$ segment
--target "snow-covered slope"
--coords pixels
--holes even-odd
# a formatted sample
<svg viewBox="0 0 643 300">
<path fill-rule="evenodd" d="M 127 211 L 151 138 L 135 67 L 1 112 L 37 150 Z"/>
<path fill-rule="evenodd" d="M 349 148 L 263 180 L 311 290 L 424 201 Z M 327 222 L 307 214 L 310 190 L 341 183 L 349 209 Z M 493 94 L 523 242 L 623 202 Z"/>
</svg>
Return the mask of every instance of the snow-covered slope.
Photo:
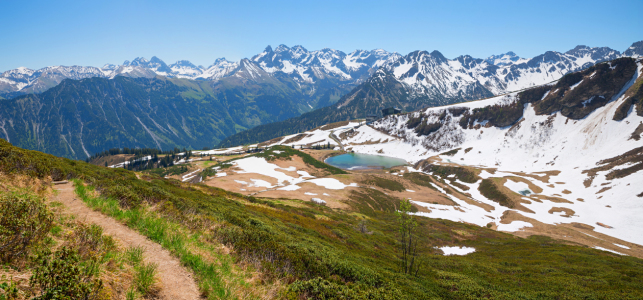
<svg viewBox="0 0 643 300">
<path fill-rule="evenodd" d="M 444 205 L 416 202 L 427 209 L 422 215 L 492 227 L 505 231 L 523 231 L 576 241 L 583 238 L 592 239 L 581 243 L 623 253 L 631 242 L 643 246 L 643 204 L 643 110 L 643 60 L 622 58 L 594 66 L 584 71 L 571 74 L 553 84 L 483 100 L 425 109 L 406 114 L 389 116 L 367 126 L 351 123 L 284 137 L 274 143 L 289 145 L 337 144 L 329 134 L 338 136 L 344 148 L 350 151 L 401 158 L 412 164 L 409 171 L 425 173 L 439 179 L 431 166 L 465 167 L 476 172 L 477 182 L 466 183 L 452 177 L 442 178 L 443 182 L 451 181 L 458 194 L 437 186 L 455 205 Z M 515 201 L 515 207 L 483 196 L 482 180 L 495 184 Z M 626 114 L 619 118 L 619 111 Z"/>
</svg>

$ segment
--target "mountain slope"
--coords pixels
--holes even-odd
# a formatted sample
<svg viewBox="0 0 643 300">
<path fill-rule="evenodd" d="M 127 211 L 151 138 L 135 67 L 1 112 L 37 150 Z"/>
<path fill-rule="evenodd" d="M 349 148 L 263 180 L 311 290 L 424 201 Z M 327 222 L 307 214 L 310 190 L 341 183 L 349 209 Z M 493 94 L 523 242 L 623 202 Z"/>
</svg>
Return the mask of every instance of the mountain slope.
<svg viewBox="0 0 643 300">
<path fill-rule="evenodd" d="M 477 170 L 477 179 L 470 182 L 455 181 L 456 190 L 463 190 L 467 196 L 463 197 L 446 194 L 459 206 L 421 204 L 429 209 L 426 216 L 467 222 L 484 226 L 490 222 L 509 231 L 524 230 L 533 234 L 542 234 L 545 229 L 551 234 L 572 228 L 592 236 L 592 231 L 643 246 L 640 229 L 643 225 L 638 217 L 643 211 L 638 203 L 643 195 L 643 189 L 639 183 L 643 181 L 643 108 L 631 104 L 643 102 L 643 93 L 639 93 L 642 81 L 643 61 L 634 62 L 632 58 L 623 58 L 599 64 L 584 71 L 567 75 L 554 84 L 484 100 L 426 109 L 406 114 L 388 117 L 375 122 L 372 127 L 362 126 L 346 134 L 340 134 L 345 148 L 358 152 L 385 155 L 402 158 L 415 163 L 415 170 L 437 175 L 441 165 Z M 625 106 L 625 115 L 615 120 L 621 106 Z M 611 245 L 611 249 L 618 252 L 618 247 Z"/>
<path fill-rule="evenodd" d="M 270 82 L 250 82 L 240 77 L 217 82 L 159 78 L 129 78 L 120 76 L 113 79 L 95 78 L 79 80 L 65 80 L 59 85 L 40 94 L 31 94 L 0 102 L 0 135 L 16 146 L 42 151 L 64 157 L 83 159 L 95 153 L 114 147 L 147 147 L 165 149 L 176 147 L 200 148 L 213 146 L 225 137 L 249 127 L 264 123 L 278 121 L 300 114 L 306 107 L 296 102 L 298 94 L 292 94 L 289 89 Z M 243 90 L 236 90 L 235 86 L 243 86 Z"/>
</svg>

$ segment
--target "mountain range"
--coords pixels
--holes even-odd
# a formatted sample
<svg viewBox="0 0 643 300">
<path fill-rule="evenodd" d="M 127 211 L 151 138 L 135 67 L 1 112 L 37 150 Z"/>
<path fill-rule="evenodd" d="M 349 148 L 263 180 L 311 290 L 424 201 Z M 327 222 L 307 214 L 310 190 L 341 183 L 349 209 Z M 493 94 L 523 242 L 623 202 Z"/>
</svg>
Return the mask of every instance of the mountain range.
<svg viewBox="0 0 643 300">
<path fill-rule="evenodd" d="M 414 51 L 394 62 L 385 64 L 370 77 L 341 98 L 336 104 L 307 113 L 295 118 L 272 124 L 261 125 L 226 138 L 219 146 L 224 147 L 253 143 L 307 130 L 329 123 L 365 117 L 370 114 L 379 114 L 382 108 L 396 106 L 405 111 L 412 111 L 421 108 L 487 98 L 556 81 L 566 74 L 585 69 L 598 63 L 615 59 L 619 57 L 643 57 L 643 40 L 635 43 L 623 53 L 606 47 L 596 47 L 578 46 L 564 53 L 550 51 L 530 59 L 519 58 L 513 52 L 491 57 L 485 60 L 464 55 L 451 60 L 446 58 L 438 51 Z"/>
<path fill-rule="evenodd" d="M 56 66 L 35 70 L 20 68 L 0 74 L 0 96 L 8 99 L 0 101 L 0 134 L 17 146 L 67 157 L 81 159 L 111 147 L 186 147 L 196 149 L 217 145 L 226 146 L 252 143 L 307 130 L 327 123 L 363 117 L 367 114 L 376 114 L 384 107 L 397 106 L 405 111 L 485 98 L 554 81 L 568 73 L 584 69 L 598 63 L 626 56 L 635 57 L 643 55 L 643 42 L 636 42 L 623 53 L 609 48 L 579 46 L 564 53 L 550 51 L 530 59 L 521 58 L 512 52 L 481 59 L 465 56 L 447 60 L 439 51 L 414 51 L 404 56 L 382 50 L 344 52 L 328 49 L 309 51 L 300 46 L 289 47 L 281 45 L 273 50 L 270 46 L 255 56 L 234 62 L 219 58 L 209 67 L 196 66 L 187 60 L 168 65 L 155 56 L 150 59 L 138 58 L 119 65 L 106 65 L 101 68 Z"/>
<path fill-rule="evenodd" d="M 384 64 L 397 60 L 401 55 L 378 49 L 371 51 L 357 50 L 347 54 L 343 52 L 326 48 L 318 51 L 309 51 L 301 46 L 288 47 L 281 45 L 274 50 L 269 46 L 262 52 L 250 58 L 234 62 L 219 57 L 210 67 L 196 66 L 185 59 L 169 65 L 154 55 L 149 61 L 141 56 L 131 61 L 126 61 L 121 65 L 106 64 L 102 68 L 74 66 L 53 66 L 35 70 L 22 67 L 4 72 L 0 76 L 0 95 L 8 99 L 19 95 L 42 92 L 58 84 L 66 78 L 76 80 L 95 77 L 112 79 L 117 76 L 152 78 L 156 76 L 197 80 L 215 81 L 227 77 L 240 77 L 260 81 L 260 77 L 272 77 L 284 81 L 293 80 L 299 88 L 310 94 L 319 93 L 319 89 L 326 90 L 328 86 L 351 85 L 367 78 L 378 68 Z"/>
</svg>

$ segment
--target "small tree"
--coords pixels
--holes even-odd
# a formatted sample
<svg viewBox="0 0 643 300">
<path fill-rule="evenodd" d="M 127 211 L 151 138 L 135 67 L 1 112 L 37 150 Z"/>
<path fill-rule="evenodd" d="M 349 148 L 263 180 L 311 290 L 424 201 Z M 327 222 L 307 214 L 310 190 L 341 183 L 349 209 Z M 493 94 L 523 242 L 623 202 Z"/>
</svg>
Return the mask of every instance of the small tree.
<svg viewBox="0 0 643 300">
<path fill-rule="evenodd" d="M 400 209 L 396 212 L 399 226 L 399 239 L 402 262 L 402 269 L 405 274 L 412 274 L 414 270 L 414 265 L 417 254 L 417 241 L 415 231 L 417 227 L 417 223 L 412 214 L 410 214 L 412 206 L 408 199 L 403 199 L 400 204 Z"/>
</svg>

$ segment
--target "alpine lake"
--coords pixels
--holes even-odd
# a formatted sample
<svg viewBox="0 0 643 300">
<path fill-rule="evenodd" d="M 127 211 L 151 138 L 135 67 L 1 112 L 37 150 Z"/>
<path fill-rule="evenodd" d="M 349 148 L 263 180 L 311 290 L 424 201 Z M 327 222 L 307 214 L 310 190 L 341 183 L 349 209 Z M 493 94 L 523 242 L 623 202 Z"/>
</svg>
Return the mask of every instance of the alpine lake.
<svg viewBox="0 0 643 300">
<path fill-rule="evenodd" d="M 347 153 L 336 156 L 333 156 L 326 159 L 325 163 L 339 168 L 348 170 L 371 169 L 383 169 L 398 166 L 403 166 L 408 164 L 405 160 L 397 158 L 385 156 L 356 153 Z"/>
</svg>

